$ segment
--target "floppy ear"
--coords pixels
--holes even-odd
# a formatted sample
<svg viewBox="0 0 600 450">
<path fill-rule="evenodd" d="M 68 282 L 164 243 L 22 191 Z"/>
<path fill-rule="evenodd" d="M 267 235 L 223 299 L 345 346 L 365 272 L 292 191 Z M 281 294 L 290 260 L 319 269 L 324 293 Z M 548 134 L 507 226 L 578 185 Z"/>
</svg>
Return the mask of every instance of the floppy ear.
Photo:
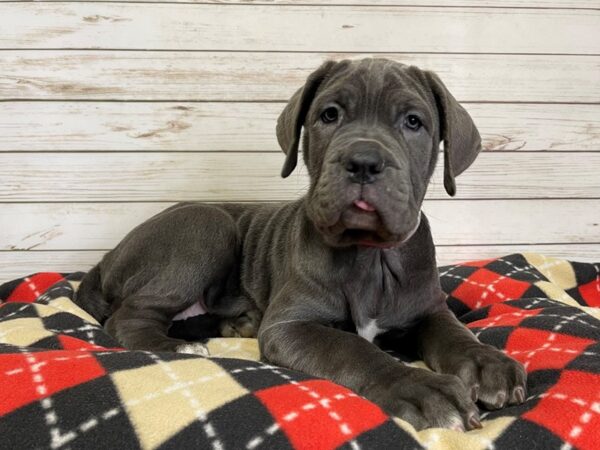
<svg viewBox="0 0 600 450">
<path fill-rule="evenodd" d="M 276 129 L 276 133 L 279 144 L 281 148 L 286 155 L 286 159 L 281 174 L 284 178 L 290 175 L 296 167 L 301 130 L 313 99 L 321 83 L 330 71 L 337 63 L 333 61 L 327 61 L 309 76 L 304 86 L 297 91 L 292 97 L 278 118 Z"/>
<path fill-rule="evenodd" d="M 440 120 L 440 137 L 444 143 L 444 186 L 449 196 L 454 196 L 456 192 L 455 177 L 459 175 L 472 164 L 481 149 L 481 139 L 478 131 L 471 117 L 451 94 L 436 74 L 432 72 L 425 72 L 429 85 L 434 95 Z"/>
</svg>

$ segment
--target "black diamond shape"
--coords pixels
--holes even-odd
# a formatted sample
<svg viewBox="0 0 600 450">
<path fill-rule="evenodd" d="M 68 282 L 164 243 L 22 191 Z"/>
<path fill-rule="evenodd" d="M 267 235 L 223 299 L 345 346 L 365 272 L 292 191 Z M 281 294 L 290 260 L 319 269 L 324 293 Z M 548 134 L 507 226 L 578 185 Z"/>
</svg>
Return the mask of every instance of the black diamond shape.
<svg viewBox="0 0 600 450">
<path fill-rule="evenodd" d="M 370 430 L 365 431 L 353 439 L 362 449 L 421 449 L 423 448 L 412 436 L 402 429 L 389 418 L 386 422 Z M 338 448 L 348 450 L 353 450 L 354 447 L 348 442 Z"/>
<path fill-rule="evenodd" d="M 557 449 L 561 448 L 563 441 L 548 429 L 525 419 L 517 419 L 515 422 L 508 426 L 498 438 L 494 441 L 495 448 L 500 449 L 522 450 L 541 449 Z"/>
<path fill-rule="evenodd" d="M 209 412 L 209 418 L 221 440 L 224 448 L 244 448 L 253 439 L 261 440 L 261 444 L 256 448 L 269 448 L 280 449 L 291 448 L 291 444 L 283 431 L 278 428 L 272 428 L 276 421 L 261 401 L 252 394 L 248 394 Z"/>
<path fill-rule="evenodd" d="M 495 260 L 487 264 L 485 268 L 494 272 L 505 276 L 512 279 L 533 283 L 537 281 L 548 281 L 546 277 L 542 274 L 533 266 L 520 254 L 514 254 Z"/>
<path fill-rule="evenodd" d="M 567 370 L 575 370 L 597 374 L 600 374 L 600 343 L 596 343 L 587 347 L 582 354 L 578 356 L 568 364 L 565 368 Z"/>
<path fill-rule="evenodd" d="M 455 266 L 455 268 L 451 270 L 445 275 L 443 275 L 445 271 L 440 271 L 440 278 L 442 290 L 446 293 L 450 294 L 464 282 L 464 280 L 474 273 L 479 269 L 478 267 L 462 266 Z"/>
<path fill-rule="evenodd" d="M 477 336 L 479 340 L 483 343 L 488 344 L 500 349 L 504 349 L 511 334 L 516 328 L 511 326 L 497 326 L 484 329 L 473 328 L 471 329 Z"/>
<path fill-rule="evenodd" d="M 127 414 L 121 407 L 121 400 L 118 393 L 109 376 L 104 376 L 64 390 L 57 393 L 52 397 L 52 406 L 57 418 L 56 426 L 60 429 L 61 434 L 74 433 L 74 437 L 65 444 L 70 448 L 105 448 L 139 448 L 139 443 L 132 425 Z"/>
<path fill-rule="evenodd" d="M 96 359 L 108 372 L 114 373 L 118 371 L 134 369 L 156 364 L 156 361 L 147 353 L 139 351 L 102 351 L 93 353 Z"/>
<path fill-rule="evenodd" d="M 11 320 L 23 318 L 35 318 L 39 317 L 33 303 L 28 303 L 14 302 L 10 302 L 3 305 L 0 309 L 0 322 L 5 322 Z"/>
</svg>

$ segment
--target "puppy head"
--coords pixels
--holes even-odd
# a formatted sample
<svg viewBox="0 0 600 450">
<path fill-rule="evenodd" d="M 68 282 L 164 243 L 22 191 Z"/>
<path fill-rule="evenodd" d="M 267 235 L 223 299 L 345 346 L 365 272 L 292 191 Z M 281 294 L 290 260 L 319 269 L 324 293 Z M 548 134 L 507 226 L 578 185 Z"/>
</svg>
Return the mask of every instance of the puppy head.
<svg viewBox="0 0 600 450">
<path fill-rule="evenodd" d="M 326 62 L 308 77 L 306 84 L 294 94 L 280 116 L 277 125 L 277 138 L 286 158 L 282 171 L 283 178 L 289 176 L 296 166 L 301 131 L 304 126 L 303 156 L 311 179 L 307 202 L 308 215 L 330 246 L 360 245 L 390 247 L 399 245 L 409 239 L 419 225 L 421 205 L 437 160 L 440 140 L 444 142 L 444 186 L 449 195 L 454 195 L 456 190 L 454 178 L 469 167 L 481 149 L 480 136 L 471 118 L 434 73 L 384 59 L 366 59 L 357 61 Z"/>
</svg>

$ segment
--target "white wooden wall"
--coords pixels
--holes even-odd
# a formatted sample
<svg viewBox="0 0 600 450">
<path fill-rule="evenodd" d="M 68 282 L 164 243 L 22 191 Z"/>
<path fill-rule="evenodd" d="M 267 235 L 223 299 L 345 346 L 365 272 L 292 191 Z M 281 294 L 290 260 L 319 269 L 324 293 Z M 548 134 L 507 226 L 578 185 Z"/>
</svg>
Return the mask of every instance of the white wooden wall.
<svg viewBox="0 0 600 450">
<path fill-rule="evenodd" d="M 312 70 L 327 58 L 358 58 L 374 53 L 437 71 L 453 93 L 472 114 L 484 137 L 485 151 L 470 170 L 458 179 L 458 198 L 446 198 L 439 175 L 431 188 L 425 208 L 431 220 L 441 263 L 501 255 L 517 251 L 533 251 L 579 260 L 600 260 L 600 5 L 597 0 L 274 0 L 152 1 L 138 2 L 0 2 L 0 281 L 39 270 L 87 270 L 133 226 L 178 200 L 237 201 L 292 199 L 306 188 L 305 169 L 282 181 L 278 175 L 283 159 L 274 136 L 275 120 L 284 103 Z"/>
</svg>

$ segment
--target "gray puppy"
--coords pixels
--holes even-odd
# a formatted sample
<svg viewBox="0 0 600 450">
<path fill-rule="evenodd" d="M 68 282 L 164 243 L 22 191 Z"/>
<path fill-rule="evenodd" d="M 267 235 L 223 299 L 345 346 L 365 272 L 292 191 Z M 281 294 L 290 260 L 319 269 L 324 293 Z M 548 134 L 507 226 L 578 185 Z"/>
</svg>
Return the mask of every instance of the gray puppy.
<svg viewBox="0 0 600 450">
<path fill-rule="evenodd" d="M 211 314 L 233 321 L 263 315 L 258 334 L 261 355 L 266 361 L 340 383 L 378 404 L 387 412 L 407 420 L 418 429 L 435 426 L 469 430 L 481 426 L 475 401 L 491 409 L 524 402 L 526 377 L 523 367 L 494 348 L 480 343 L 449 311 L 440 284 L 429 225 L 421 206 L 439 154 L 440 140 L 444 141 L 444 185 L 450 196 L 455 194 L 454 177 L 471 165 L 481 148 L 480 137 L 468 113 L 457 102 L 434 73 L 384 59 L 368 59 L 357 61 L 326 62 L 307 78 L 306 84 L 293 95 L 277 122 L 277 138 L 286 156 L 281 176 L 288 177 L 296 166 L 301 131 L 304 127 L 303 155 L 310 177 L 309 191 L 302 199 L 284 204 L 220 204 L 182 203 L 169 208 L 136 228 L 85 277 L 76 300 L 127 348 L 205 353 L 204 346 L 167 336 L 173 319 L 179 312 L 199 304 Z M 406 366 L 372 343 L 378 335 L 402 352 L 414 351 L 434 372 Z M 357 332 L 339 329 L 346 322 Z"/>
</svg>

